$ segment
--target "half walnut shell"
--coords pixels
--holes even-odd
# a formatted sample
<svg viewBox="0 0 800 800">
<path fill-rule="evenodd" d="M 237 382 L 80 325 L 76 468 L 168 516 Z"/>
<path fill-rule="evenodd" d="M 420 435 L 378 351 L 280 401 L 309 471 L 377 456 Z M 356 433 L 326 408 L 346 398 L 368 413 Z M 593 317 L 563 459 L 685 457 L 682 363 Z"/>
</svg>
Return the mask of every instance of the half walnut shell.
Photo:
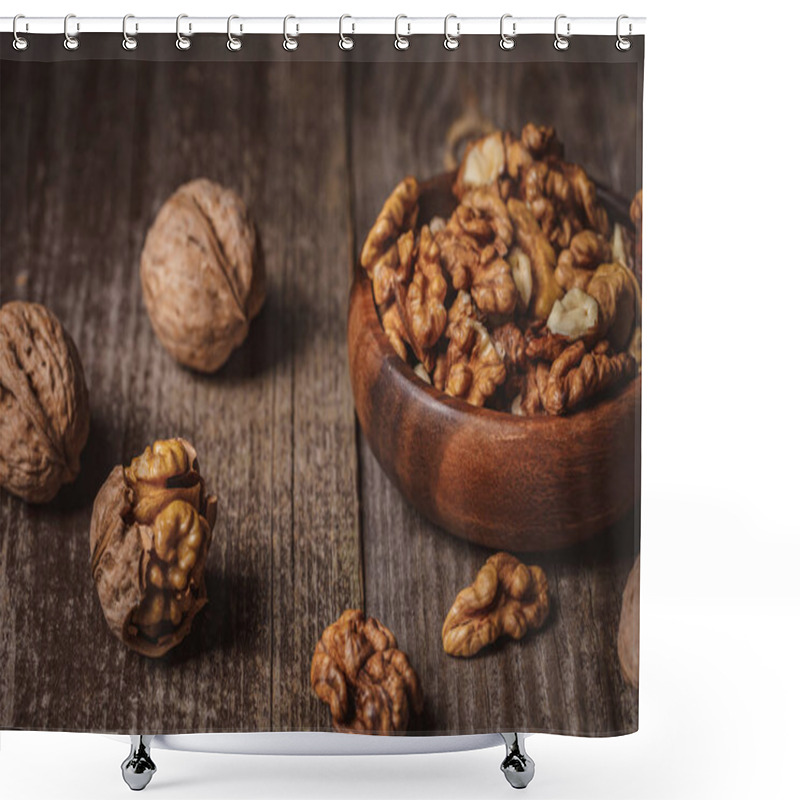
<svg viewBox="0 0 800 800">
<path fill-rule="evenodd" d="M 148 657 L 160 657 L 181 642 L 189 632 L 195 616 L 207 601 L 204 570 L 216 516 L 217 498 L 207 494 L 194 449 L 186 440 L 177 438 L 153 443 L 127 467 L 116 466 L 95 499 L 90 534 L 92 575 L 106 620 L 113 633 L 130 648 Z"/>
</svg>

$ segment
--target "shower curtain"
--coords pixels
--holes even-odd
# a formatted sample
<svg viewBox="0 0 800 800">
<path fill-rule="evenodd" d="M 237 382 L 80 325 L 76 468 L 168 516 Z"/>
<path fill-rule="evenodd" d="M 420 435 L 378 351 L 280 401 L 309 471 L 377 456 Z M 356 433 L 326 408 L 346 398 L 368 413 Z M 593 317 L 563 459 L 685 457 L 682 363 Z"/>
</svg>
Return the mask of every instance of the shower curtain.
<svg viewBox="0 0 800 800">
<path fill-rule="evenodd" d="M 599 736 L 629 733 L 638 727 L 639 446 L 642 350 L 642 36 L 620 51 L 611 37 L 573 37 L 565 51 L 553 47 L 553 36 L 521 36 L 505 51 L 494 36 L 465 36 L 449 51 L 438 36 L 411 37 L 408 49 L 394 48 L 390 37 L 354 36 L 352 50 L 339 48 L 336 36 L 300 36 L 293 51 L 276 36 L 251 36 L 230 50 L 223 35 L 193 36 L 187 49 L 175 48 L 175 35 L 143 35 L 134 50 L 120 47 L 120 35 L 84 34 L 72 50 L 58 36 L 30 36 L 28 49 L 16 50 L 5 33 L 0 44 L 0 728 L 118 732 L 331 731 L 417 735 L 520 731 Z"/>
</svg>

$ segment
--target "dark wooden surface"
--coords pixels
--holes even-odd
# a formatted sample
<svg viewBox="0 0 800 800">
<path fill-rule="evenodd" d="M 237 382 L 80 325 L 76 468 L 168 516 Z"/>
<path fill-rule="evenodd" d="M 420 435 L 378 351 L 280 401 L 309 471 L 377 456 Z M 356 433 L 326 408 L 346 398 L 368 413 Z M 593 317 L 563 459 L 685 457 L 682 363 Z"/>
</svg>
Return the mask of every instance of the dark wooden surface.
<svg viewBox="0 0 800 800">
<path fill-rule="evenodd" d="M 0 491 L 0 727 L 157 732 L 329 729 L 329 711 L 310 692 L 308 675 L 312 650 L 323 628 L 348 607 L 362 607 L 392 628 L 420 675 L 427 702 L 421 730 L 464 733 L 519 728 L 593 734 L 629 731 L 637 726 L 637 694 L 622 684 L 615 643 L 622 589 L 639 544 L 636 514 L 575 550 L 527 557 L 545 566 L 552 587 L 553 611 L 545 629 L 519 643 L 505 642 L 470 660 L 450 659 L 441 651 L 440 626 L 458 590 L 469 583 L 490 552 L 451 537 L 420 518 L 389 483 L 357 430 L 349 386 L 345 335 L 348 291 L 354 255 L 389 189 L 408 171 L 423 176 L 441 171 L 447 127 L 473 101 L 498 125 L 518 129 L 528 119 L 557 125 L 572 157 L 626 196 L 637 185 L 637 70 L 594 64 L 505 66 L 495 63 L 139 63 L 77 61 L 52 65 L 3 62 L 0 74 L 0 298 L 42 301 L 58 315 L 77 342 L 90 388 L 92 427 L 79 479 L 47 506 L 33 508 Z M 220 512 L 208 565 L 209 603 L 186 642 L 160 662 L 128 651 L 106 631 L 88 567 L 88 529 L 94 495 L 114 464 L 126 462 L 155 438 L 182 434 L 195 443 L 208 484 L 220 497 Z M 160 347 L 147 320 L 138 279 L 138 257 L 148 225 L 160 205 L 178 184 L 203 174 L 241 192 L 257 221 L 267 260 L 269 299 L 244 345 L 217 376 L 204 377 L 179 368 Z"/>
</svg>

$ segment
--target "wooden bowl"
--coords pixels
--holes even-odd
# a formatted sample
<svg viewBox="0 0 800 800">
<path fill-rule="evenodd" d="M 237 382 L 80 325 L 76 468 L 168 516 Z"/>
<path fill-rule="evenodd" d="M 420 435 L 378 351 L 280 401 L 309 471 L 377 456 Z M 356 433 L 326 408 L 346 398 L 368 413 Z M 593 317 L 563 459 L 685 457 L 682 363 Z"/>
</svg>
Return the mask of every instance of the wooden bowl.
<svg viewBox="0 0 800 800">
<path fill-rule="evenodd" d="M 351 292 L 348 325 L 349 368 L 356 411 L 367 440 L 380 465 L 407 500 L 427 518 L 456 536 L 493 548 L 520 551 L 554 550 L 583 541 L 611 525 L 629 510 L 639 492 L 641 377 L 636 378 L 621 390 L 567 416 L 528 418 L 474 406 L 449 396 L 422 381 L 394 351 L 380 323 L 368 277 L 358 265 Z M 420 218 L 426 221 L 436 214 L 449 215 L 455 204 L 449 190 L 453 176 L 444 174 L 422 186 Z M 605 202 L 612 217 L 617 216 L 620 203 Z"/>
</svg>

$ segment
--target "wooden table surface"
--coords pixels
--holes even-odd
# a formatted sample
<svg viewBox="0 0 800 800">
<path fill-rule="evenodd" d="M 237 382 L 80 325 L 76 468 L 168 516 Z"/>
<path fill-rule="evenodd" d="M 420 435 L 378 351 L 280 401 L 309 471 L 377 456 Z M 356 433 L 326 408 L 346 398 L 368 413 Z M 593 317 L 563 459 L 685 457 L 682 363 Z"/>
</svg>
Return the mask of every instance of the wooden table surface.
<svg viewBox="0 0 800 800">
<path fill-rule="evenodd" d="M 308 686 L 311 655 L 322 630 L 346 608 L 361 607 L 393 629 L 420 676 L 426 699 L 420 731 L 462 733 L 523 729 L 600 735 L 637 728 L 637 693 L 623 683 L 615 650 L 622 588 L 638 548 L 638 513 L 579 549 L 524 558 L 546 568 L 554 606 L 547 627 L 519 642 L 505 641 L 468 660 L 448 658 L 441 649 L 440 626 L 457 592 L 470 583 L 490 552 L 456 539 L 423 520 L 390 484 L 358 432 L 349 385 L 345 332 L 348 292 L 355 256 L 386 194 L 409 171 L 423 177 L 442 171 L 446 130 L 473 103 L 499 126 L 518 131 L 528 119 L 557 125 L 571 158 L 626 197 L 638 189 L 640 123 L 635 106 L 639 80 L 635 65 L 415 61 L 351 64 L 333 61 L 147 63 L 79 60 L 54 64 L 1 62 L 0 298 L 39 301 L 55 311 L 78 344 L 90 390 L 91 431 L 78 480 L 47 506 L 34 507 L 0 491 L 0 727 L 136 732 L 327 730 L 330 714 Z M 106 629 L 89 571 L 89 523 L 94 495 L 113 466 L 128 461 L 154 439 L 182 434 L 196 444 L 203 472 L 221 504 L 207 571 L 209 602 L 186 642 L 162 660 L 149 660 L 127 650 Z M 218 374 L 205 377 L 178 367 L 160 346 L 145 314 L 137 265 L 145 234 L 159 207 L 180 183 L 203 175 L 240 191 L 253 212 L 265 250 L 269 297 L 247 340 Z"/>
</svg>

